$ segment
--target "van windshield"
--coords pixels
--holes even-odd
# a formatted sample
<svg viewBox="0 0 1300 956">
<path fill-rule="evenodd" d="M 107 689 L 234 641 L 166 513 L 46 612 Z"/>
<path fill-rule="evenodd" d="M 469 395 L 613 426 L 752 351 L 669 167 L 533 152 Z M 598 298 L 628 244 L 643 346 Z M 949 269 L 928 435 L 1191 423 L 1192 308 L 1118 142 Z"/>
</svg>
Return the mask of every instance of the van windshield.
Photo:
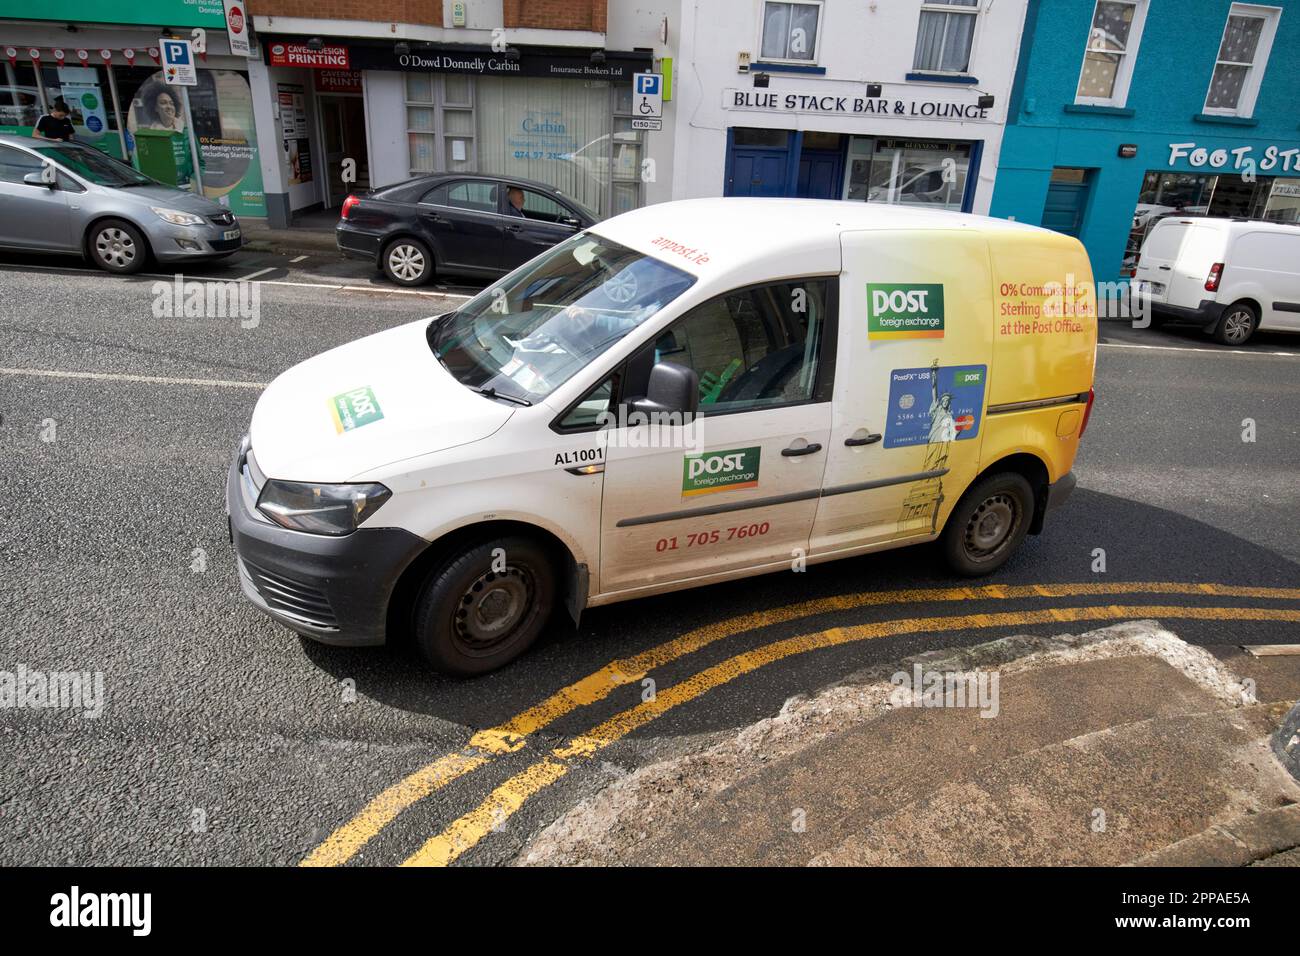
<svg viewBox="0 0 1300 956">
<path fill-rule="evenodd" d="M 582 232 L 488 287 L 457 311 L 431 324 L 427 338 L 434 353 L 461 384 L 495 397 L 531 403 L 540 400 L 688 289 L 696 279 L 687 273 L 599 236 Z"/>
</svg>

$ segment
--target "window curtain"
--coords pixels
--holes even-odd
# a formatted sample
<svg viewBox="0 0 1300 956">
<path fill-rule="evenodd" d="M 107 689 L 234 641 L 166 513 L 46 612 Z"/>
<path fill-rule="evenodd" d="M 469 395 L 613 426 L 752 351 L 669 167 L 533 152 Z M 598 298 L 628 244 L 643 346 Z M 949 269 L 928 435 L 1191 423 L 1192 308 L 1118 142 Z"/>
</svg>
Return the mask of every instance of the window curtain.
<svg viewBox="0 0 1300 956">
<path fill-rule="evenodd" d="M 487 77 L 477 80 L 476 114 L 479 170 L 522 177 L 547 183 L 603 216 L 608 214 L 612 125 L 609 86 L 606 82 L 540 78 L 522 79 Z"/>
</svg>

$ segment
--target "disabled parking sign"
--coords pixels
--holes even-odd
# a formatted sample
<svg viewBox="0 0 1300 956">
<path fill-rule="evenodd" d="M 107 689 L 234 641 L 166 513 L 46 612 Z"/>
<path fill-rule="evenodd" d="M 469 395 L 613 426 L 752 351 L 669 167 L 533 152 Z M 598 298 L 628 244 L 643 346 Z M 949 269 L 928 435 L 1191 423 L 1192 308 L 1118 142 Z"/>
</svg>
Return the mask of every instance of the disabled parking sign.
<svg viewBox="0 0 1300 956">
<path fill-rule="evenodd" d="M 632 128 L 637 129 L 658 130 L 662 128 L 663 101 L 663 75 L 655 73 L 634 73 L 633 78 Z"/>
</svg>

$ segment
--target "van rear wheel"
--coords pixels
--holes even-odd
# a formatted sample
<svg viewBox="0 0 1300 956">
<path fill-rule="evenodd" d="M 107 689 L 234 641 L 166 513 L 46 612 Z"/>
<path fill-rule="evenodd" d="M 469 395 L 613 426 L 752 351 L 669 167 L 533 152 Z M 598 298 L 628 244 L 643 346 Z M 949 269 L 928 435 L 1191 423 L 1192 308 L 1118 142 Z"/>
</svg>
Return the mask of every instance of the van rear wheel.
<svg viewBox="0 0 1300 956">
<path fill-rule="evenodd" d="M 414 638 L 424 658 L 438 671 L 459 676 L 473 676 L 499 668 L 524 653 L 546 626 L 556 605 L 557 585 L 553 557 L 537 542 L 524 536 L 508 536 L 480 543 L 466 549 L 434 570 L 426 581 L 414 606 Z"/>
<path fill-rule="evenodd" d="M 965 576 L 979 576 L 989 574 L 1004 564 L 1023 541 L 1034 513 L 1035 497 L 1029 482 L 1019 473 L 1005 472 L 986 477 L 964 495 L 949 518 L 941 540 L 941 545 L 948 565 L 956 573 Z"/>
<path fill-rule="evenodd" d="M 1258 323 L 1258 317 L 1255 310 L 1249 303 L 1239 302 L 1227 307 L 1214 331 L 1215 340 L 1228 346 L 1240 346 L 1245 344 L 1253 335 Z"/>
</svg>

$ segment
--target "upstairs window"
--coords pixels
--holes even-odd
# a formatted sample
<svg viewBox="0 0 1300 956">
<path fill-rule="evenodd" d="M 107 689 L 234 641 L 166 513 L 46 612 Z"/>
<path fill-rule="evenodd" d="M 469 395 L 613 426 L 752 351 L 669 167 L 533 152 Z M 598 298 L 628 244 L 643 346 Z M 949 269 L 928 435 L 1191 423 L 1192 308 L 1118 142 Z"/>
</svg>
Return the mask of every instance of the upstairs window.
<svg viewBox="0 0 1300 956">
<path fill-rule="evenodd" d="M 969 71 L 972 45 L 978 14 L 978 0 L 925 0 L 921 9 L 913 67 L 915 71 L 963 74 Z"/>
<path fill-rule="evenodd" d="M 1076 92 L 1075 103 L 1119 107 L 1125 105 L 1136 58 L 1142 27 L 1146 13 L 1146 0 L 1097 0 L 1086 45 L 1083 64 Z"/>
<path fill-rule="evenodd" d="M 795 2 L 770 2 L 764 2 L 762 32 L 760 48 L 762 60 L 812 65 L 816 63 L 818 42 L 822 7 L 821 3 Z"/>
<path fill-rule="evenodd" d="M 1225 26 L 1204 107 L 1205 113 L 1247 117 L 1251 116 L 1267 62 L 1280 11 L 1274 8 L 1233 3 Z"/>
</svg>

